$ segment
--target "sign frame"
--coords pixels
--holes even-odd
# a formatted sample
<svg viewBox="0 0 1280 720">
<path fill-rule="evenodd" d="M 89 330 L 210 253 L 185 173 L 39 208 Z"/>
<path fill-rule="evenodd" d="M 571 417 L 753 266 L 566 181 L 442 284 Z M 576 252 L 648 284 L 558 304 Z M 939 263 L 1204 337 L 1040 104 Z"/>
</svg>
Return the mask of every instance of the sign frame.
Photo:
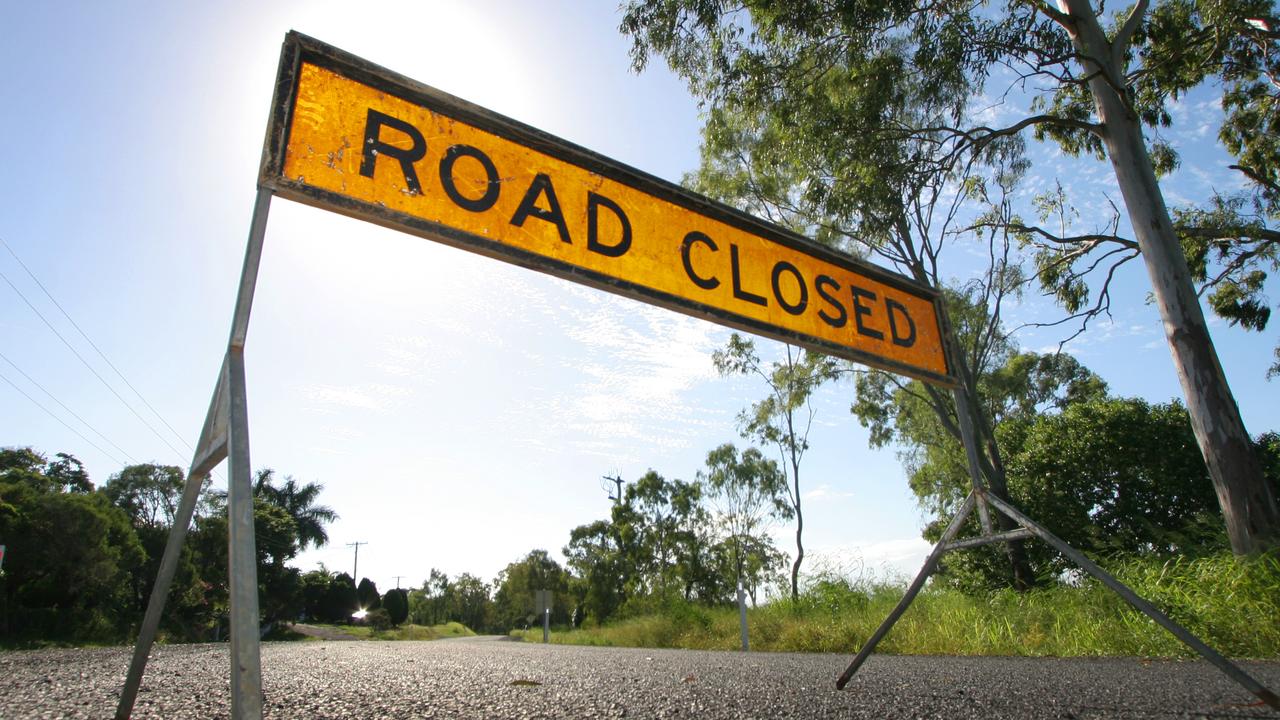
<svg viewBox="0 0 1280 720">
<path fill-rule="evenodd" d="M 275 195 L 403 232 L 740 330 L 951 388 L 960 385 L 946 348 L 948 332 L 939 291 L 908 277 L 864 261 L 525 124 L 466 101 L 292 30 L 285 36 L 258 181 Z M 400 100 L 457 121 L 560 162 L 592 173 L 671 205 L 890 288 L 928 304 L 933 316 L 920 321 L 934 323 L 943 373 L 763 321 L 566 262 L 447 225 L 335 192 L 285 175 L 290 131 L 304 63 L 310 64 Z M 852 312 L 847 324 L 862 321 Z"/>
</svg>

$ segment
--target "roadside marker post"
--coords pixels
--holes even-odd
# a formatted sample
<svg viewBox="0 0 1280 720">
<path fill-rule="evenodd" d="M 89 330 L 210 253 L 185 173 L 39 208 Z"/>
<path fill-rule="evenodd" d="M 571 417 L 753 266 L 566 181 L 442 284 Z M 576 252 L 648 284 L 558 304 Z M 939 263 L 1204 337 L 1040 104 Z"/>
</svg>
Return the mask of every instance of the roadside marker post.
<svg viewBox="0 0 1280 720">
<path fill-rule="evenodd" d="M 985 488 L 973 435 L 973 411 L 959 387 L 963 379 L 939 292 L 905 277 L 840 253 L 787 230 L 390 71 L 304 35 L 290 31 L 283 44 L 257 192 L 227 350 L 144 618 L 115 718 L 129 718 L 204 477 L 224 459 L 231 459 L 228 489 L 232 718 L 258 720 L 262 717 L 262 690 L 244 350 L 270 204 L 276 195 L 738 329 L 953 389 L 973 490 L 900 603 L 866 643 L 836 684 L 842 689 L 921 589 L 945 551 L 1036 536 L 1056 547 L 1271 706 L 1280 710 L 1280 699 L 1070 547 Z M 981 535 L 956 541 L 961 524 L 977 508 Z M 989 517 L 992 509 L 1020 525 L 1017 530 L 995 534 Z M 550 592 L 545 592 L 544 641 L 549 640 Z"/>
<path fill-rule="evenodd" d="M 537 590 L 535 593 L 536 613 L 542 616 L 543 632 L 543 644 L 549 644 L 549 620 L 553 602 L 553 596 L 551 590 Z"/>
</svg>

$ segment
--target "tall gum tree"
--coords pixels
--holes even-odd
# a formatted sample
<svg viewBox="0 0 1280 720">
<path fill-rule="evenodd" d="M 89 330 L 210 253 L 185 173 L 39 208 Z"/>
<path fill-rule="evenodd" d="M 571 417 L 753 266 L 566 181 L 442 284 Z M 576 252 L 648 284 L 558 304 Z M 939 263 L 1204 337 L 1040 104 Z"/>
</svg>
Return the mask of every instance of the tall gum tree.
<svg viewBox="0 0 1280 720">
<path fill-rule="evenodd" d="M 1280 508 L 1264 477 L 1213 344 L 1186 259 L 1161 192 L 1153 160 L 1148 150 L 1130 71 L 1131 42 L 1148 13 L 1148 1 L 1142 0 L 1130 9 L 1122 25 L 1109 38 L 1089 0 L 1059 0 L 1057 9 L 1041 4 L 1038 9 L 1067 33 L 1085 72 L 1087 89 L 1094 103 L 1096 122 L 1088 130 L 1100 139 L 1114 171 L 1147 270 L 1199 447 L 1214 483 L 1233 550 L 1239 554 L 1254 554 L 1280 543 Z"/>
<path fill-rule="evenodd" d="M 757 112 L 776 106 L 789 106 L 793 123 L 804 124 L 814 97 L 860 96 L 924 112 L 876 114 L 856 115 L 824 118 L 829 133 L 856 133 L 870 150 L 915 143 L 932 148 L 930 153 L 889 154 L 879 176 L 905 177 L 963 163 L 998 142 L 1029 133 L 1056 141 L 1069 154 L 1091 153 L 1110 160 L 1137 240 L 1131 241 L 1146 265 L 1196 436 L 1220 502 L 1233 549 L 1240 554 L 1254 554 L 1280 544 L 1280 509 L 1264 478 L 1214 348 L 1179 241 L 1156 176 L 1175 162 L 1171 148 L 1157 141 L 1149 146 L 1143 130 L 1169 124 L 1168 100 L 1208 79 L 1220 78 L 1229 70 L 1231 37 L 1266 32 L 1276 24 L 1270 0 L 1164 1 L 1153 7 L 1145 0 L 1112 18 L 1087 0 L 1060 0 L 1058 7 L 1039 1 L 1011 0 L 995 7 L 967 0 L 901 0 L 881 4 L 841 0 L 755 0 L 740 4 L 700 0 L 651 0 L 627 5 L 621 29 L 634 38 L 633 59 L 640 69 L 651 51 L 662 55 L 712 111 L 728 105 Z M 996 70 L 1014 73 L 1010 88 L 1031 95 L 1031 109 L 1019 120 L 1003 127 L 988 127 L 972 107 Z M 1047 238 L 1080 255 L 1103 241 L 1094 235 Z M 1181 37 L 1208 37 L 1196 53 L 1180 53 Z M 834 75 L 849 79 L 839 87 L 828 84 Z M 1079 285 L 1066 287 L 1069 302 Z"/>
</svg>

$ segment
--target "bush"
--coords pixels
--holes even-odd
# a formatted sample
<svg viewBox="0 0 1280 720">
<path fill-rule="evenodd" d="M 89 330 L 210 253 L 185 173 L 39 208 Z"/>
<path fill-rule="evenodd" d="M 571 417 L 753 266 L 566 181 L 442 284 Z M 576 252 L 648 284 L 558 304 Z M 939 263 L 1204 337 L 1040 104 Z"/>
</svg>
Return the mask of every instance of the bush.
<svg viewBox="0 0 1280 720">
<path fill-rule="evenodd" d="M 391 617 L 385 608 L 379 608 L 368 612 L 365 618 L 365 622 L 376 632 L 382 632 L 391 629 L 392 625 Z"/>
<path fill-rule="evenodd" d="M 382 606 L 388 614 L 392 625 L 398 626 L 405 622 L 408 617 L 409 612 L 407 591 L 400 589 L 394 589 L 389 591 L 382 597 Z"/>
</svg>

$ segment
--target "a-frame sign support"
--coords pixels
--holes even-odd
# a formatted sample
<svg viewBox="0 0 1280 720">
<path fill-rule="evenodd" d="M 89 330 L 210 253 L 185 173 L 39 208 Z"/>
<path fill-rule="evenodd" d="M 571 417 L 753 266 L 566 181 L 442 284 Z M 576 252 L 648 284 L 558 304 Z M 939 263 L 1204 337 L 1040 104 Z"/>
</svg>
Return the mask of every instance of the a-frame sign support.
<svg viewBox="0 0 1280 720">
<path fill-rule="evenodd" d="M 230 458 L 228 487 L 229 579 L 232 715 L 237 720 L 256 720 L 262 716 L 262 692 L 259 635 L 259 608 L 244 360 L 244 348 L 272 194 L 269 189 L 258 189 L 228 345 L 186 483 L 148 603 L 116 713 L 117 720 L 127 720 L 131 714 L 201 488 L 208 475 L 223 459 Z"/>
<path fill-rule="evenodd" d="M 957 388 L 954 392 L 958 421 L 969 464 L 972 489 L 899 602 L 863 646 L 837 681 L 837 689 L 843 689 L 914 600 L 947 552 L 1001 542 L 1010 542 L 1036 538 L 1041 539 L 1119 595 L 1133 607 L 1146 615 L 1259 699 L 1274 709 L 1280 710 L 1280 697 L 1212 648 L 1080 552 L 1002 499 L 990 493 L 985 485 L 978 461 L 971 411 L 962 388 Z M 981 535 L 957 540 L 959 532 L 976 506 L 979 513 Z M 991 509 L 1016 523 L 1020 528 L 1002 533 L 993 533 L 990 518 Z M 955 352 L 952 336 L 948 333 L 948 343 Z"/>
</svg>

